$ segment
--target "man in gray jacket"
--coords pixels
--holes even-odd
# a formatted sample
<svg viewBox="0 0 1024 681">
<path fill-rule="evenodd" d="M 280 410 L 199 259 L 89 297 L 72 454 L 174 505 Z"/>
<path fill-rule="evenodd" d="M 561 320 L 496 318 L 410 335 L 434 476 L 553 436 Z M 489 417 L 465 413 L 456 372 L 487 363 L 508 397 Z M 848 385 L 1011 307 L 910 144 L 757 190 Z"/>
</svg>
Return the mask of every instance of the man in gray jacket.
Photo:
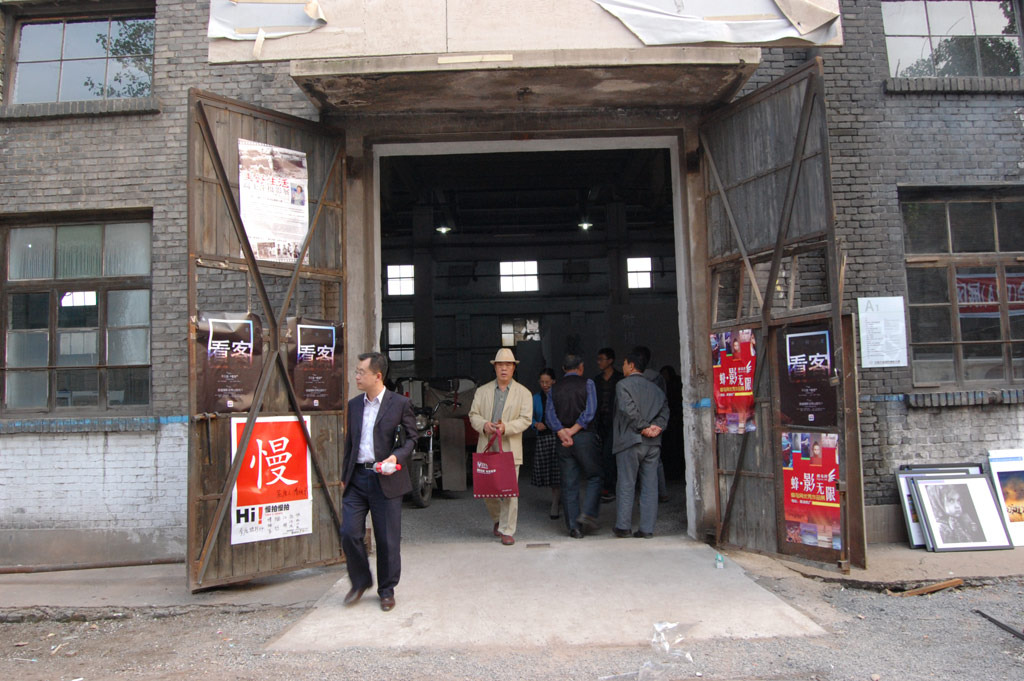
<svg viewBox="0 0 1024 681">
<path fill-rule="evenodd" d="M 618 537 L 630 537 L 636 481 L 639 472 L 640 484 L 640 522 L 633 537 L 652 538 L 657 515 L 658 501 L 657 471 L 660 458 L 661 432 L 668 424 L 669 410 L 665 393 L 643 375 L 647 362 L 646 354 L 639 348 L 634 348 L 623 360 L 623 377 L 616 386 L 615 411 L 613 426 L 613 446 L 618 468 L 616 522 L 613 532 Z"/>
</svg>

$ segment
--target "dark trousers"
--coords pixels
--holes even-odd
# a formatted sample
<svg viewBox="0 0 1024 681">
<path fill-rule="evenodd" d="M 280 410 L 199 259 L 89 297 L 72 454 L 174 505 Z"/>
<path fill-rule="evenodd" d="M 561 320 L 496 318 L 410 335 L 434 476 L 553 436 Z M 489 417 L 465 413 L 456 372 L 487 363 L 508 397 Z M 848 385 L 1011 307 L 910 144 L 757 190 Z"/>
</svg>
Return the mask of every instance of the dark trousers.
<svg viewBox="0 0 1024 681">
<path fill-rule="evenodd" d="M 601 460 L 603 479 L 602 485 L 604 490 L 611 492 L 615 492 L 617 483 L 617 462 L 616 457 L 612 449 L 613 445 L 611 427 L 600 430 L 598 439 L 601 452 Z"/>
<path fill-rule="evenodd" d="M 373 585 L 364 538 L 366 514 L 370 513 L 377 546 L 377 591 L 380 596 L 393 596 L 395 587 L 399 581 L 401 570 L 400 546 L 402 496 L 388 499 L 382 491 L 377 473 L 363 468 L 361 464 L 356 464 L 356 468 L 344 493 L 342 507 L 343 512 L 341 536 L 342 549 L 346 558 L 349 577 L 353 588 L 368 588 Z"/>
<path fill-rule="evenodd" d="M 597 436 L 593 432 L 582 431 L 573 436 L 574 445 L 570 447 L 564 447 L 559 440 L 556 446 L 558 450 L 562 487 L 562 496 L 567 526 L 570 530 L 578 528 L 577 519 L 580 515 L 580 485 L 585 482 L 585 487 L 582 513 L 596 519 L 599 513 L 602 473 L 599 457 Z"/>
</svg>

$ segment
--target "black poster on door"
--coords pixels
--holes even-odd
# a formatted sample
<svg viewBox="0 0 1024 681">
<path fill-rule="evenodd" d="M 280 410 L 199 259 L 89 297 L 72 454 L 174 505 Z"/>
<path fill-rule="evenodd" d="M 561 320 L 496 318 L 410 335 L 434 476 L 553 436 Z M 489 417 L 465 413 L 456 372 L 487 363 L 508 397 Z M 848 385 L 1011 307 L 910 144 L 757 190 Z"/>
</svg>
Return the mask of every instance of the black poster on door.
<svg viewBox="0 0 1024 681">
<path fill-rule="evenodd" d="M 196 349 L 198 370 L 197 385 L 197 410 L 202 413 L 245 412 L 251 407 L 259 381 L 262 368 L 262 325 L 259 317 L 253 313 L 200 314 L 196 331 Z"/>
<path fill-rule="evenodd" d="M 343 325 L 339 322 L 289 317 L 287 321 L 287 334 L 285 340 L 287 351 L 289 370 L 300 407 L 303 411 L 341 410 L 345 407 L 344 376 Z"/>
<path fill-rule="evenodd" d="M 837 413 L 837 402 L 836 387 L 830 383 L 833 373 L 831 336 L 827 325 L 788 327 L 781 333 L 778 345 L 779 351 L 779 381 L 781 424 L 786 425 L 821 427 L 832 427 L 836 425 Z"/>
</svg>

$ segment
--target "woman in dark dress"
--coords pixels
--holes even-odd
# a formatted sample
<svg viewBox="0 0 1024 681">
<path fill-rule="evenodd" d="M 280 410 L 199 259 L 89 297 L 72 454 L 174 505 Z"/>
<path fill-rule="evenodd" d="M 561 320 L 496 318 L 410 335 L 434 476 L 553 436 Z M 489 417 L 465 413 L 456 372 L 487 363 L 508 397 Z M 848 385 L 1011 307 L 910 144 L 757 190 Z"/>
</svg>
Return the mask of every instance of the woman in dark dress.
<svg viewBox="0 0 1024 681">
<path fill-rule="evenodd" d="M 551 386 L 555 383 L 554 369 L 546 368 L 541 371 L 539 378 L 540 392 L 533 394 L 533 426 L 537 433 L 535 449 L 531 473 L 531 484 L 542 487 L 547 486 L 552 488 L 552 499 L 549 516 L 553 519 L 559 518 L 560 504 L 560 481 L 555 434 L 548 428 L 543 419 L 547 400 L 549 399 Z"/>
</svg>

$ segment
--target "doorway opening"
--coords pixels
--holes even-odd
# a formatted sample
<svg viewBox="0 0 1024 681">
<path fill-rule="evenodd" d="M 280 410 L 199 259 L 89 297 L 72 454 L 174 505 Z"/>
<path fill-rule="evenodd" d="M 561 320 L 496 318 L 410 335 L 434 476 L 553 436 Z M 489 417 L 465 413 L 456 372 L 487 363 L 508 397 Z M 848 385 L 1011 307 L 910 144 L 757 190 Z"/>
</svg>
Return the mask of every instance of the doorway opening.
<svg viewBox="0 0 1024 681">
<path fill-rule="evenodd" d="M 379 230 L 381 347 L 391 360 L 390 379 L 427 379 L 428 393 L 414 380 L 399 384 L 420 405 L 451 396 L 446 388 L 457 387 L 459 406 L 442 405 L 444 416 L 457 417 L 469 411 L 473 388 L 495 378 L 490 361 L 499 347 L 512 347 L 519 362 L 515 379 L 536 394 L 540 370 L 549 367 L 559 376 L 565 354 L 582 356 L 587 378 L 596 376 L 598 351 L 613 348 L 618 371 L 626 352 L 640 344 L 652 350 L 650 368 L 668 378 L 672 419 L 662 447 L 669 502 L 658 510 L 675 533 L 686 533 L 683 434 L 680 371 L 682 352 L 677 291 L 687 265 L 678 261 L 681 212 L 676 138 L 631 138 L 625 139 L 436 144 L 378 145 L 375 149 Z M 521 472 L 520 524 L 534 513 L 546 520 L 548 508 L 539 500 L 534 510 L 529 503 L 533 432 L 524 437 L 524 465 Z M 475 433 L 465 435 L 469 452 L 476 446 Z M 455 482 L 453 496 L 472 496 Z M 613 514 L 602 508 L 606 529 Z"/>
</svg>

